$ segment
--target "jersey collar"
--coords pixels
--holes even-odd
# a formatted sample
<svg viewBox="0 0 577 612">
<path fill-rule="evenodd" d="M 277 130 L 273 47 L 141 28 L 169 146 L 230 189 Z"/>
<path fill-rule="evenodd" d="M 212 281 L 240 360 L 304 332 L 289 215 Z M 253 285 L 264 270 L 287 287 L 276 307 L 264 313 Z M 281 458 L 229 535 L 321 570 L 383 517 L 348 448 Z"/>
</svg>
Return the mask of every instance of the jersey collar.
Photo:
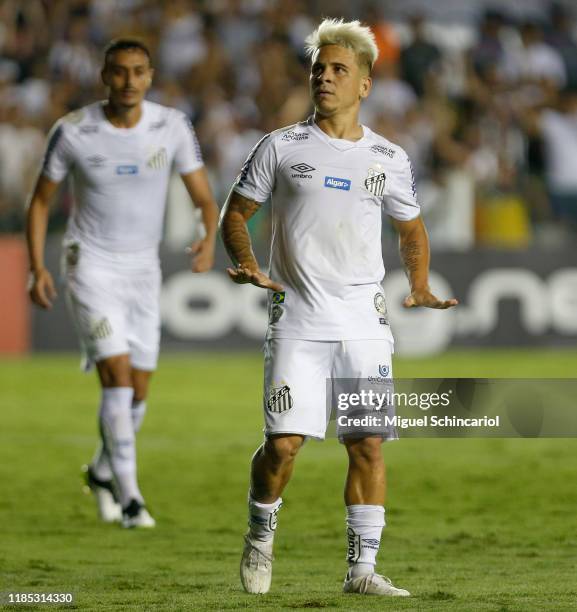
<svg viewBox="0 0 577 612">
<path fill-rule="evenodd" d="M 148 113 L 148 106 L 144 100 L 142 103 L 142 114 L 137 124 L 131 128 L 118 128 L 111 123 L 105 115 L 103 106 L 108 101 L 102 100 L 98 106 L 100 117 L 106 130 L 111 133 L 128 136 L 143 131 L 147 123 Z"/>
<path fill-rule="evenodd" d="M 369 135 L 369 130 L 366 126 L 362 125 L 361 126 L 363 130 L 363 137 L 356 141 L 352 141 L 343 139 L 333 138 L 329 136 L 318 126 L 314 120 L 314 116 L 311 115 L 308 119 L 307 122 L 311 128 L 312 132 L 318 136 L 319 138 L 332 147 L 340 151 L 344 151 L 357 148 L 366 144 L 367 139 Z"/>
</svg>

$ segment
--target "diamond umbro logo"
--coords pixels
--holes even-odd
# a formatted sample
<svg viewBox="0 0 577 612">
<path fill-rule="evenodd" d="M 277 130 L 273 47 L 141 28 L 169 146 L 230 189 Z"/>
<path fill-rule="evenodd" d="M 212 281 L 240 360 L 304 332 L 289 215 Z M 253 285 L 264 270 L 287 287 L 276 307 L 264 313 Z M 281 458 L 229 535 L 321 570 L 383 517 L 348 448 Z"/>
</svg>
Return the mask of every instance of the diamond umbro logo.
<svg viewBox="0 0 577 612">
<path fill-rule="evenodd" d="M 294 170 L 302 174 L 316 170 L 315 169 L 315 168 L 305 163 L 299 163 L 292 166 L 290 167 Z"/>
</svg>

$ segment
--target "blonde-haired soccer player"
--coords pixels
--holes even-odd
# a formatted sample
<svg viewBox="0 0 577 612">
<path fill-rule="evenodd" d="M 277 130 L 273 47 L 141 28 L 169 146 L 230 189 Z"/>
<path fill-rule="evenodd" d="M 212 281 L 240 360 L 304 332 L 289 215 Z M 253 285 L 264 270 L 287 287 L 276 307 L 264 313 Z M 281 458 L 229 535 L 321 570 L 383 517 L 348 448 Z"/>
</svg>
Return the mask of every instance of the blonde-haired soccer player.
<svg viewBox="0 0 577 612">
<path fill-rule="evenodd" d="M 324 20 L 306 41 L 311 60 L 310 89 L 315 111 L 308 120 L 268 134 L 254 147 L 234 184 L 221 218 L 221 233 L 235 267 L 228 272 L 234 283 L 250 283 L 268 290 L 270 319 L 265 347 L 265 387 L 264 392 L 265 442 L 253 455 L 249 496 L 249 527 L 241 563 L 241 582 L 250 593 L 267 593 L 271 582 L 273 540 L 282 493 L 292 473 L 295 458 L 306 437 L 324 439 L 327 423 L 325 404 L 326 379 L 366 379 L 371 376 L 392 376 L 391 356 L 393 343 L 381 283 L 384 273 L 381 248 L 381 210 L 391 216 L 400 236 L 400 248 L 412 290 L 403 305 L 447 309 L 458 302 L 437 299 L 428 287 L 429 252 L 427 235 L 420 217 L 409 160 L 404 150 L 358 123 L 359 103 L 371 93 L 371 69 L 378 55 L 372 32 L 357 21 Z M 395 430 L 371 434 L 340 436 L 350 458 L 345 488 L 349 566 L 343 591 L 388 596 L 409 596 L 409 591 L 396 587 L 374 570 L 385 518 L 385 473 L 381 450 L 382 439 L 395 439 Z M 246 222 L 271 196 L 273 229 L 269 277 L 260 270 L 251 248 Z"/>
</svg>

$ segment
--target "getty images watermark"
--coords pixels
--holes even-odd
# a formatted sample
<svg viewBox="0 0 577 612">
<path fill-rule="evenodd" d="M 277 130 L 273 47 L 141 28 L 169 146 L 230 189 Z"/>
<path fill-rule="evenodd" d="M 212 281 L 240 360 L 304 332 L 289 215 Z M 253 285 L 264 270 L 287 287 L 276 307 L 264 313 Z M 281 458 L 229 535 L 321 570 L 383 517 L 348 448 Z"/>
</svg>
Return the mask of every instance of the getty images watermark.
<svg viewBox="0 0 577 612">
<path fill-rule="evenodd" d="M 577 414 L 573 407 L 577 391 L 577 379 L 394 379 L 376 376 L 365 379 L 327 379 L 327 413 L 333 424 L 332 431 L 340 438 L 347 436 L 359 437 L 378 434 L 387 439 L 397 439 L 399 435 L 412 437 L 577 437 Z"/>
</svg>

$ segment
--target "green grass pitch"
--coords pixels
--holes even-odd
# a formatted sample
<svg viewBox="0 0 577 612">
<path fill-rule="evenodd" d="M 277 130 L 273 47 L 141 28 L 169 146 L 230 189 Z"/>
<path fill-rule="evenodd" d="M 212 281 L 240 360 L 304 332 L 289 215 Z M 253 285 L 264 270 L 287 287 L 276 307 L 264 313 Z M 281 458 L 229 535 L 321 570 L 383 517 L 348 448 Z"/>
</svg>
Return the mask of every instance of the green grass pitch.
<svg viewBox="0 0 577 612">
<path fill-rule="evenodd" d="M 345 547 L 342 489 L 346 464 L 344 449 L 334 440 L 306 445 L 300 456 L 279 517 L 272 590 L 265 596 L 249 596 L 240 589 L 238 566 L 246 520 L 248 459 L 261 439 L 261 358 L 259 354 L 163 355 L 151 392 L 148 415 L 138 441 L 141 486 L 159 526 L 151 532 L 126 531 L 97 522 L 92 500 L 81 493 L 79 466 L 90 458 L 95 447 L 97 387 L 94 377 L 79 374 L 76 356 L 40 356 L 0 362 L 0 591 L 74 592 L 78 610 L 267 610 L 336 609 L 541 611 L 577 609 L 577 439 L 537 440 L 453 440 L 413 439 L 383 446 L 390 480 L 386 527 L 379 556 L 379 570 L 413 593 L 411 599 L 385 599 L 342 595 Z M 396 376 L 574 377 L 577 371 L 577 351 L 510 351 L 454 351 L 433 359 L 395 361 Z"/>
</svg>

